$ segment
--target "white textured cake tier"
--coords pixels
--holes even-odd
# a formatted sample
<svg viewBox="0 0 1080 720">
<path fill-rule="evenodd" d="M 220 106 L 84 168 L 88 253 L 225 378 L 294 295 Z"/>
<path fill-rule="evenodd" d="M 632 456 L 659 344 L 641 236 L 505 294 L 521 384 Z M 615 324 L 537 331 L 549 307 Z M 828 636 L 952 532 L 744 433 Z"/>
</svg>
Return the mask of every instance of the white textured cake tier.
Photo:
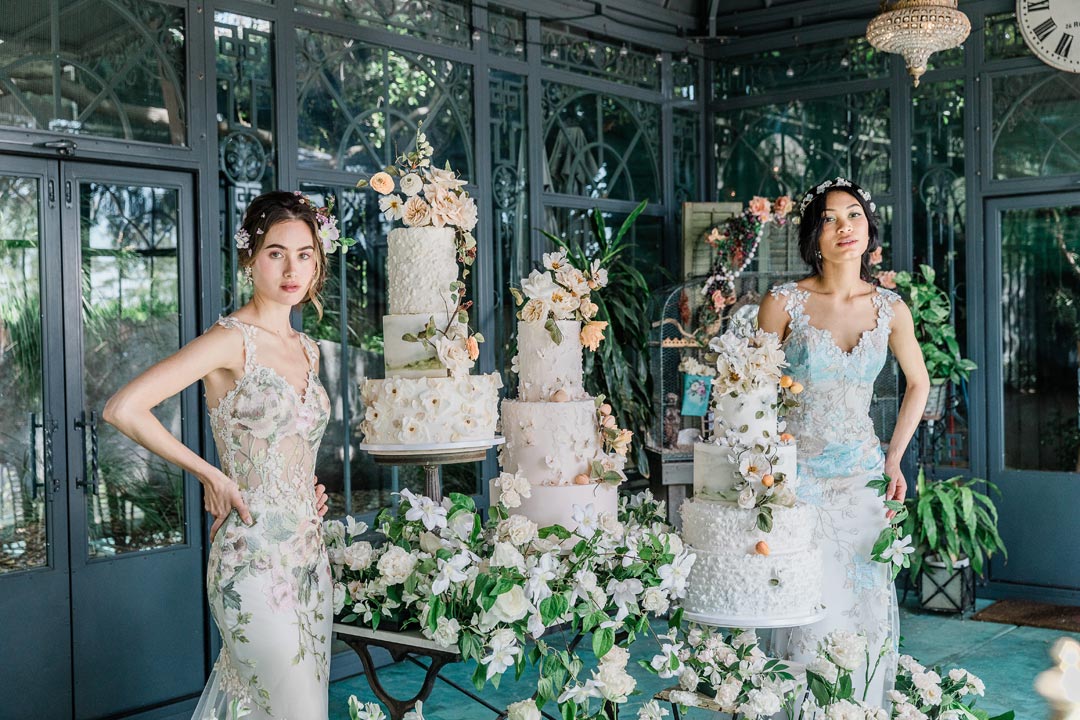
<svg viewBox="0 0 1080 720">
<path fill-rule="evenodd" d="M 694 447 L 694 496 L 705 498 L 721 498 L 723 494 L 742 480 L 739 463 L 731 461 L 732 451 L 725 443 L 696 443 Z M 784 485 L 792 491 L 798 486 L 796 442 L 792 440 L 776 445 L 776 460 L 766 471 L 776 476 L 784 475 Z"/>
<path fill-rule="evenodd" d="M 753 619 L 812 615 L 821 605 L 823 576 L 821 547 L 813 544 L 796 547 L 782 543 L 775 529 L 770 533 L 745 532 L 737 522 L 728 522 L 722 517 L 727 513 L 755 514 L 737 506 L 709 503 L 712 513 L 697 514 L 696 502 L 691 501 L 683 505 L 683 530 L 686 543 L 698 557 L 693 564 L 683 606 L 688 612 L 724 617 L 742 617 Z M 764 534 L 771 550 L 767 556 L 754 551 L 760 534 Z M 709 549 L 695 545 L 689 539 L 691 535 L 700 539 L 713 533 L 706 544 Z M 691 530 L 689 526 L 703 519 L 702 525 Z M 771 549 L 776 542 L 789 549 Z"/>
<path fill-rule="evenodd" d="M 530 498 L 521 498 L 521 506 L 508 510 L 510 514 L 524 515 L 537 524 L 541 528 L 557 524 L 571 531 L 576 530 L 577 524 L 573 519 L 574 506 L 584 507 L 591 504 L 597 513 L 606 512 L 617 516 L 618 506 L 618 492 L 616 487 L 606 483 L 591 483 L 587 485 L 575 485 L 555 486 L 533 485 Z M 501 492 L 492 479 L 490 486 L 491 500 L 492 504 L 497 503 Z"/>
<path fill-rule="evenodd" d="M 817 510 L 811 506 L 802 504 L 792 507 L 772 506 L 773 526 L 771 532 L 763 532 L 757 526 L 757 511 L 740 508 L 737 504 L 696 499 L 684 503 L 681 508 L 684 542 L 699 550 L 718 553 L 733 552 L 743 554 L 754 553 L 756 544 L 760 541 L 765 541 L 773 554 L 797 552 L 814 544 L 814 536 L 817 525 Z"/>
<path fill-rule="evenodd" d="M 529 401 L 549 400 L 556 391 L 563 388 L 573 400 L 581 399 L 586 396 L 583 386 L 583 350 L 580 338 L 581 322 L 564 320 L 555 322 L 562 335 L 561 343 L 555 344 L 543 321 L 518 323 L 518 339 L 519 399 Z"/>
<path fill-rule="evenodd" d="M 389 312 L 393 315 L 404 315 L 418 313 L 452 312 L 456 309 L 449 286 L 459 278 L 454 228 L 421 227 L 417 228 L 396 228 L 388 234 L 387 267 Z"/>
<path fill-rule="evenodd" d="M 726 430 L 734 430 L 744 437 L 747 443 L 764 438 L 774 442 L 778 436 L 776 407 L 778 392 L 776 385 L 741 394 L 716 395 L 714 411 L 719 434 Z"/>
<path fill-rule="evenodd" d="M 600 457 L 602 450 L 596 418 L 595 402 L 590 400 L 558 402 L 531 402 L 504 400 L 502 404 L 502 433 L 506 440 L 500 451 L 500 465 L 505 472 L 512 473 L 520 472 L 534 485 L 569 485 L 578 474 L 588 474 L 591 461 Z"/>
<path fill-rule="evenodd" d="M 433 318 L 438 329 L 446 329 L 450 316 L 446 313 L 419 313 L 402 315 L 388 315 L 383 317 L 385 377 L 447 377 L 447 370 L 439 360 L 433 347 L 420 342 L 405 341 L 401 338 L 406 334 L 418 335 L 423 332 L 429 320 Z"/>
<path fill-rule="evenodd" d="M 502 382 L 499 373 L 471 375 L 460 378 L 440 377 L 369 379 L 362 384 L 361 395 L 366 414 L 360 428 L 364 442 L 372 444 L 419 444 L 455 442 L 494 437 L 498 415 L 498 397 Z"/>
</svg>

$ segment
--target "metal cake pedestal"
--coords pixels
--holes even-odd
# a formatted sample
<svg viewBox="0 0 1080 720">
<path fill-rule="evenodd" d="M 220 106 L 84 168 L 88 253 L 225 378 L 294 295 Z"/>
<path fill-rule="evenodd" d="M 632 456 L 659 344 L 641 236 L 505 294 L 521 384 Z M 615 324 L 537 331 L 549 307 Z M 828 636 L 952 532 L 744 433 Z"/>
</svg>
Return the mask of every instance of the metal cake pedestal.
<svg viewBox="0 0 1080 720">
<path fill-rule="evenodd" d="M 492 438 L 448 443 L 422 444 L 382 444 L 360 443 L 359 449 L 369 453 L 376 463 L 390 465 L 418 465 L 423 467 L 425 476 L 425 495 L 438 503 L 443 499 L 440 468 L 444 465 L 464 463 L 484 460 L 489 449 L 505 443 L 505 437 L 497 436 Z"/>
</svg>

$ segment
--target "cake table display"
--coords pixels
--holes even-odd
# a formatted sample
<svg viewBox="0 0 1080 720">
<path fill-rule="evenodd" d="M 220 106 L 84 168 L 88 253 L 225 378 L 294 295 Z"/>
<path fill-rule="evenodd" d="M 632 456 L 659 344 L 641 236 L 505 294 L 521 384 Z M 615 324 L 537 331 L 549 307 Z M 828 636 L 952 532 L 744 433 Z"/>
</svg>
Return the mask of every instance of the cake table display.
<svg viewBox="0 0 1080 720">
<path fill-rule="evenodd" d="M 786 363 L 777 336 L 743 327 L 728 332 L 710 342 L 717 370 L 712 401 L 716 418 L 711 441 L 697 444 L 694 450 L 694 497 L 681 507 L 684 543 L 697 555 L 683 606 L 686 620 L 723 627 L 772 628 L 810 624 L 825 617 L 821 603 L 823 572 L 821 550 L 814 541 L 815 509 L 797 501 L 794 490 L 798 483 L 794 437 L 784 432 L 777 411 L 793 403 L 802 386 L 780 371 Z"/>
<path fill-rule="evenodd" d="M 388 315 L 383 317 L 385 378 L 365 380 L 360 391 L 365 410 L 360 429 L 364 440 L 359 448 L 372 454 L 377 462 L 388 464 L 421 464 L 425 469 L 427 495 L 441 500 L 440 465 L 482 460 L 487 450 L 502 441 L 495 437 L 501 376 L 497 373 L 471 375 L 483 337 L 470 329 L 465 279 L 476 256 L 476 242 L 471 233 L 477 222 L 476 203 L 462 187 L 467 183 L 448 168 L 440 169 L 432 165 L 433 149 L 421 131 L 413 150 L 398 157 L 394 165 L 357 184 L 368 186 L 380 194 L 379 205 L 385 219 L 405 225 L 391 230 L 387 239 Z"/>
</svg>

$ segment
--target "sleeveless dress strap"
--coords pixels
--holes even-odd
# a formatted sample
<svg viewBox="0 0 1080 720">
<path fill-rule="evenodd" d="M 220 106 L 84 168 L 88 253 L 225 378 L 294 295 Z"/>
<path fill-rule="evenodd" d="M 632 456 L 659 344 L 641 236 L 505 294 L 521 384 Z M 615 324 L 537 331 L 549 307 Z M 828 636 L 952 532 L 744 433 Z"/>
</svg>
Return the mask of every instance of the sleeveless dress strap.
<svg viewBox="0 0 1080 720">
<path fill-rule="evenodd" d="M 310 370 L 315 371 L 317 362 L 319 357 L 319 351 L 316 343 L 305 333 L 300 332 L 300 338 L 309 362 Z"/>
<path fill-rule="evenodd" d="M 239 330 L 243 338 L 245 358 L 244 359 L 244 368 L 245 374 L 252 371 L 255 365 L 256 346 L 254 336 L 257 331 L 255 327 L 242 322 L 233 317 L 219 317 L 217 324 L 225 328 Z"/>
<path fill-rule="evenodd" d="M 891 329 L 891 323 L 895 315 L 894 304 L 901 299 L 900 295 L 893 291 L 879 286 L 874 299 L 878 309 L 878 328 L 885 327 Z"/>
<path fill-rule="evenodd" d="M 785 301 L 784 307 L 791 320 L 792 326 L 805 323 L 806 319 L 803 309 L 808 295 L 807 291 L 799 289 L 795 282 L 790 282 L 772 288 L 769 293 L 778 299 L 782 297 Z"/>
</svg>

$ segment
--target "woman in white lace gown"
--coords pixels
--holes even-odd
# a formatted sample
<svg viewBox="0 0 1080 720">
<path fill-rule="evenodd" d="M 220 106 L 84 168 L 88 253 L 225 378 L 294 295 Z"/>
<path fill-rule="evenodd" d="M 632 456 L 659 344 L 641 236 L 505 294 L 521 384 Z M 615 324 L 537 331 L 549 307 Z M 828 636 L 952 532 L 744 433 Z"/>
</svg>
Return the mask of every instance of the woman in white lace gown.
<svg viewBox="0 0 1080 720">
<path fill-rule="evenodd" d="M 289 315 L 296 304 L 317 301 L 325 277 L 326 255 L 321 235 L 334 226 L 328 214 L 297 193 L 269 192 L 253 200 L 236 239 L 242 268 L 255 287 L 252 300 L 230 317 L 223 318 L 208 331 L 122 388 L 106 405 L 104 418 L 137 442 L 188 471 L 203 483 L 206 510 L 214 516 L 206 584 L 211 611 L 223 640 L 222 650 L 195 712 L 195 720 L 277 719 L 326 720 L 328 713 L 328 671 L 332 613 L 332 579 L 320 527 L 327 497 L 314 478 L 315 457 L 329 414 L 329 400 L 318 379 L 318 348 L 309 337 L 290 328 Z M 220 463 L 220 471 L 174 438 L 153 416 L 151 408 L 202 378 Z"/>
<path fill-rule="evenodd" d="M 838 628 L 866 635 L 871 669 L 881 655 L 877 671 L 868 689 L 861 671 L 855 674 L 856 696 L 888 708 L 886 693 L 892 686 L 899 635 L 896 596 L 887 566 L 870 559 L 872 545 L 888 520 L 882 498 L 865 484 L 886 474 L 892 479 L 885 497 L 902 501 L 907 487 L 899 464 L 921 417 L 929 390 L 929 381 L 909 310 L 897 294 L 873 284 L 868 257 L 879 245 L 874 208 L 868 192 L 841 177 L 810 190 L 801 205 L 800 253 L 813 272 L 806 279 L 774 288 L 760 305 L 759 326 L 782 337 L 789 367 L 786 372 L 804 385 L 799 407 L 787 416 L 787 430 L 796 436 L 798 447 L 799 498 L 819 509 L 818 542 L 822 545 L 825 564 L 823 600 L 829 616 L 820 623 L 777 633 L 774 642 L 791 660 L 808 662 L 815 657 L 821 637 Z M 887 453 L 883 453 L 869 414 L 875 381 L 891 347 L 908 383 Z"/>
</svg>

